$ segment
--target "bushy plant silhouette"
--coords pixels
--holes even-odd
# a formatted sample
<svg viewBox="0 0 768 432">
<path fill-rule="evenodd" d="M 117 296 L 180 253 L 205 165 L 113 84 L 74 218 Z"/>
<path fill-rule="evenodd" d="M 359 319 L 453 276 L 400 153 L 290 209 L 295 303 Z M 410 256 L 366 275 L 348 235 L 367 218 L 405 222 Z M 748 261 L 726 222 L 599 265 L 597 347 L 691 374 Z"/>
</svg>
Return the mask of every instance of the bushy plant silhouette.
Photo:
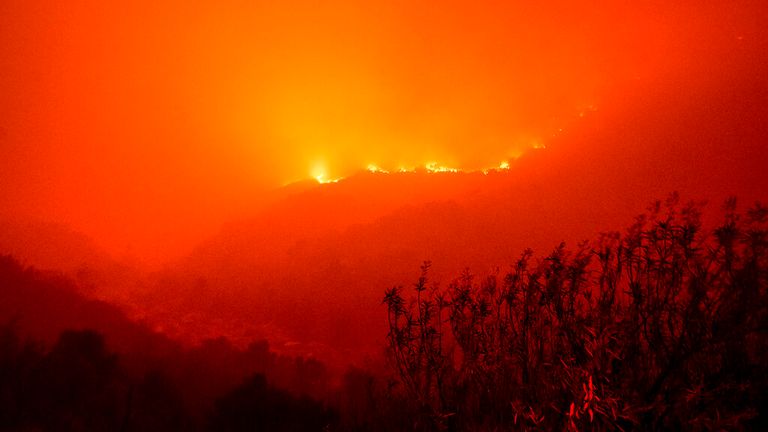
<svg viewBox="0 0 768 432">
<path fill-rule="evenodd" d="M 570 251 L 563 243 L 539 260 L 527 249 L 506 275 L 493 275 L 478 281 L 468 270 L 445 288 L 429 284 L 429 262 L 424 264 L 411 297 L 399 286 L 385 292 L 388 324 L 388 356 L 414 416 L 413 430 L 588 429 L 592 430 L 667 429 L 715 430 L 757 428 L 765 422 L 768 367 L 768 229 L 768 209 L 758 203 L 744 214 L 737 213 L 735 198 L 725 202 L 723 220 L 714 230 L 703 230 L 700 202 L 682 205 L 676 193 L 663 202 L 657 201 L 623 233 L 609 232 Z"/>
</svg>

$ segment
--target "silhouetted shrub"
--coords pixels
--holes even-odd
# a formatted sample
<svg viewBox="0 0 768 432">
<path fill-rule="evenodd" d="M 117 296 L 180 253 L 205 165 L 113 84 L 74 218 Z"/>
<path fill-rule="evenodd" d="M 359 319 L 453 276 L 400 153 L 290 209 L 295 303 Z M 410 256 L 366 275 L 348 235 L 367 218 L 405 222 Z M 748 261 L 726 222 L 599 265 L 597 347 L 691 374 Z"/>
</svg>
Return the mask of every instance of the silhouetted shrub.
<svg viewBox="0 0 768 432">
<path fill-rule="evenodd" d="M 412 429 L 494 430 L 500 428 L 578 430 L 676 429 L 713 430 L 755 427 L 766 419 L 765 407 L 768 329 L 768 209 L 758 204 L 744 215 L 737 214 L 734 199 L 726 202 L 724 222 L 708 233 L 703 230 L 699 203 L 680 204 L 675 193 L 665 203 L 657 202 L 624 233 L 606 233 L 569 251 L 563 243 L 550 254 L 536 261 L 528 249 L 504 277 L 493 275 L 478 281 L 467 271 L 445 289 L 428 284 L 429 263 L 425 262 L 412 299 L 406 299 L 400 286 L 385 293 L 389 326 L 388 347 L 390 361 L 411 403 L 421 415 Z"/>
</svg>

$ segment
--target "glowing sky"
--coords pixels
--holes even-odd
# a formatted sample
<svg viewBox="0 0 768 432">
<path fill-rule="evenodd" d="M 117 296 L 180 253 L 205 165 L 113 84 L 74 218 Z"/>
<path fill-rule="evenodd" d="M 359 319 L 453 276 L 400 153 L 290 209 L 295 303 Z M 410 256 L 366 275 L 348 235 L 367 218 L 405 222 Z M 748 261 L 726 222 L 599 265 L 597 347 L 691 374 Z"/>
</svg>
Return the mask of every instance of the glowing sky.
<svg viewBox="0 0 768 432">
<path fill-rule="evenodd" d="M 0 206 L 7 212 L 60 221 L 92 235 L 115 251 L 126 250 L 158 255 L 191 245 L 232 215 L 256 203 L 262 192 L 289 182 L 321 175 L 332 179 L 373 164 L 389 170 L 429 163 L 472 169 L 495 166 L 533 146 L 541 146 L 587 111 L 614 109 L 603 104 L 630 88 L 644 87 L 681 73 L 699 80 L 716 73 L 723 54 L 742 44 L 754 44 L 765 8 L 760 1 L 684 2 L 577 2 L 382 1 L 159 1 L 139 0 L 130 2 L 5 0 L 0 3 L 0 171 Z"/>
</svg>

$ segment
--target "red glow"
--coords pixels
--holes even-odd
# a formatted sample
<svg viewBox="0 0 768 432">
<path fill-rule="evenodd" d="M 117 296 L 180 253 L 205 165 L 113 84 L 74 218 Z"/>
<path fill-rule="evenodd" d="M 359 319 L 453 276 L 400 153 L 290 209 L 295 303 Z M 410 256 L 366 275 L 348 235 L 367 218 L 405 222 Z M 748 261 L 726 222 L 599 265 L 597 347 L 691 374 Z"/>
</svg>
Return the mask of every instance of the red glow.
<svg viewBox="0 0 768 432">
<path fill-rule="evenodd" d="M 707 5 L 692 1 L 663 6 L 639 3 L 613 5 L 551 1 L 532 5 L 507 2 L 481 6 L 471 2 L 452 1 L 439 3 L 381 2 L 231 2 L 199 3 L 138 1 L 125 6 L 102 2 L 52 3 L 3 1 L 0 33 L 2 160 L 3 211 L 60 221 L 90 235 L 113 252 L 155 260 L 181 254 L 227 219 L 251 210 L 265 190 L 321 174 L 327 179 L 345 177 L 373 162 L 392 171 L 434 162 L 467 170 L 492 167 L 535 146 L 544 146 L 566 133 L 586 114 L 600 118 L 638 103 L 623 95 L 643 94 L 669 82 L 695 92 L 710 88 L 726 91 L 738 81 L 758 79 L 765 46 L 762 3 L 749 1 Z M 579 143 L 579 152 L 596 152 L 588 143 Z"/>
<path fill-rule="evenodd" d="M 77 424 L 104 426 L 96 429 L 167 430 L 216 428 L 280 402 L 287 412 L 305 412 L 316 431 L 335 417 L 320 404 L 300 402 L 258 379 L 241 380 L 257 371 L 283 389 L 351 408 L 338 422 L 396 430 L 397 417 L 419 430 L 460 421 L 493 429 L 494 421 L 522 428 L 591 426 L 600 429 L 748 429 L 764 392 L 765 332 L 764 316 L 767 209 L 753 202 L 768 200 L 768 8 L 765 0 L 600 2 L 586 1 L 225 0 L 204 2 L 141 0 L 126 2 L 1 0 L 0 5 L 0 365 L 14 369 L 0 377 L 0 428 L 58 430 Z M 397 372 L 412 394 L 397 396 L 369 384 L 385 377 L 382 352 L 387 343 L 400 362 Z M 650 203 L 673 192 L 666 208 L 659 204 L 648 226 L 635 224 L 632 235 L 600 234 L 625 228 Z M 442 299 L 439 288 L 463 302 L 446 321 L 423 312 Z M 739 210 L 729 203 L 724 228 L 707 238 L 721 202 L 735 194 Z M 456 290 L 449 288 L 465 267 L 486 280 Z M 540 397 L 530 375 L 546 380 L 553 403 Z M 369 372 L 325 373 L 323 367 L 363 366 Z M 16 333 L 47 343 L 50 351 L 15 339 Z M 415 302 L 400 296 L 418 279 Z M 504 410 L 475 416 L 473 404 Z M 442 329 L 458 351 L 442 351 Z M 516 273 L 516 288 L 493 289 Z M 489 350 L 475 343 L 475 333 L 488 337 Z M 561 311 L 566 290 L 570 297 L 569 316 Z M 443 394 L 437 369 L 453 390 Z M 637 294 L 644 283 L 654 296 Z"/>
</svg>

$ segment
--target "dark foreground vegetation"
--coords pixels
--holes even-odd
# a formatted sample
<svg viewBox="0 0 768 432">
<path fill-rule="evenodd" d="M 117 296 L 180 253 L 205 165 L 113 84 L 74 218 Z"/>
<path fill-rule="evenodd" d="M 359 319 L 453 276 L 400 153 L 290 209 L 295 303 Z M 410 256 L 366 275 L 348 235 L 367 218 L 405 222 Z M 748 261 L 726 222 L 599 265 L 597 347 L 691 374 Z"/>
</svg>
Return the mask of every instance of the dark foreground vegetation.
<svg viewBox="0 0 768 432">
<path fill-rule="evenodd" d="M 422 276 L 407 295 L 401 287 L 388 290 L 385 297 L 389 323 L 389 355 L 414 422 L 411 429 L 488 430 L 733 430 L 766 428 L 768 384 L 768 223 L 768 209 L 758 204 L 744 214 L 737 213 L 735 199 L 724 205 L 724 220 L 710 233 L 703 229 L 699 204 L 681 205 L 676 194 L 663 203 L 657 202 L 624 233 L 604 233 L 593 243 L 582 243 L 572 251 L 561 245 L 547 256 L 537 260 L 526 250 L 509 273 L 476 280 L 467 271 L 445 289 L 428 282 L 429 262 L 422 267 Z"/>
<path fill-rule="evenodd" d="M 683 430 L 765 430 L 768 410 L 768 208 L 757 205 L 740 215 L 733 199 L 725 204 L 723 220 L 705 230 L 699 204 L 680 204 L 676 195 L 654 205 L 624 233 L 606 233 L 571 250 L 562 245 L 541 259 L 526 250 L 509 270 L 477 279 L 467 271 L 443 288 L 429 280 L 429 262 L 413 287 L 387 290 L 380 313 L 389 324 L 387 355 L 390 373 L 353 368 L 336 375 L 318 360 L 277 355 L 264 340 L 239 350 L 222 337 L 194 347 L 185 347 L 125 317 L 117 307 L 81 296 L 70 278 L 23 267 L 12 258 L 0 256 L 0 431 L 322 431 Z"/>
<path fill-rule="evenodd" d="M 282 431 L 322 430 L 326 425 L 338 423 L 335 411 L 328 405 L 331 377 L 325 365 L 313 359 L 287 357 L 273 353 L 266 341 L 256 341 L 244 349 L 237 349 L 225 339 L 208 340 L 195 347 L 185 347 L 127 318 L 115 307 L 99 301 L 85 299 L 76 292 L 72 281 L 60 275 L 23 267 L 11 257 L 0 257 L 0 431 Z"/>
<path fill-rule="evenodd" d="M 94 331 L 64 331 L 55 345 L 47 352 L 33 345 L 21 343 L 12 331 L 6 327 L 0 337 L 0 430 L 91 431 L 163 431 L 196 430 L 235 431 L 256 430 L 287 431 L 320 430 L 334 419 L 334 414 L 321 403 L 306 396 L 297 396 L 269 385 L 263 373 L 256 373 L 242 383 L 229 390 L 216 389 L 218 379 L 225 379 L 227 374 L 222 371 L 198 371 L 202 375 L 188 376 L 186 381 L 179 380 L 179 371 L 156 369 L 137 375 L 120 363 L 120 357 L 107 349 L 102 336 Z M 199 412 L 191 409 L 212 396 L 213 404 Z M 206 385 L 214 388 L 199 388 Z"/>
</svg>

